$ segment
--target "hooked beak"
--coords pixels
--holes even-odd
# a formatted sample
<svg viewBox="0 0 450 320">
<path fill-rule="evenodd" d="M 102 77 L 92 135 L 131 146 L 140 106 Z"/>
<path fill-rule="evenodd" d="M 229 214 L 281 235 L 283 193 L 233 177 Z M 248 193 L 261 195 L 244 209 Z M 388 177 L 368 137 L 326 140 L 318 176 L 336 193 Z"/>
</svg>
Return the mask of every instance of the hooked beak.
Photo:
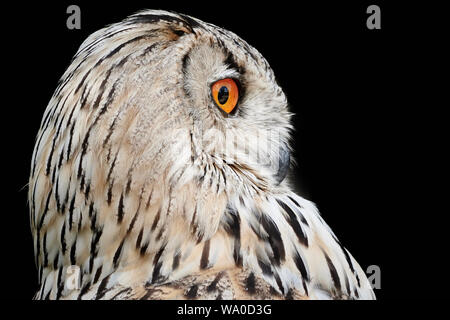
<svg viewBox="0 0 450 320">
<path fill-rule="evenodd" d="M 290 151 L 287 145 L 283 144 L 279 151 L 279 160 L 278 169 L 275 175 L 275 178 L 277 182 L 278 186 L 285 178 L 286 177 L 289 170 L 290 164 Z"/>
</svg>

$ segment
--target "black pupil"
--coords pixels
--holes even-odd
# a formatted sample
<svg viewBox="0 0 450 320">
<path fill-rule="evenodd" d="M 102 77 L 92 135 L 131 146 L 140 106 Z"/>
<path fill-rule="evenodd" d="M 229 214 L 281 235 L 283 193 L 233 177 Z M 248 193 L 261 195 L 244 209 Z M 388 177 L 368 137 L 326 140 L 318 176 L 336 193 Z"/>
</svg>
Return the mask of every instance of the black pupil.
<svg viewBox="0 0 450 320">
<path fill-rule="evenodd" d="M 228 88 L 226 86 L 222 86 L 219 91 L 218 94 L 218 99 L 219 103 L 223 105 L 224 104 L 228 101 L 229 95 Z"/>
</svg>

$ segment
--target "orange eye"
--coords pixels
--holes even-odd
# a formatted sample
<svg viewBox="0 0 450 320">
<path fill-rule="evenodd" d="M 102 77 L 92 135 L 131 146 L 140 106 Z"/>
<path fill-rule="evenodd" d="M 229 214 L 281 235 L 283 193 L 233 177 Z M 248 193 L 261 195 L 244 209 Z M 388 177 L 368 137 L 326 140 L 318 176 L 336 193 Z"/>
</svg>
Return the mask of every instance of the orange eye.
<svg viewBox="0 0 450 320">
<path fill-rule="evenodd" d="M 231 78 L 227 78 L 218 81 L 213 84 L 211 88 L 213 98 L 216 104 L 224 111 L 228 114 L 233 111 L 237 104 L 239 96 L 239 90 L 237 85 L 235 81 Z"/>
</svg>

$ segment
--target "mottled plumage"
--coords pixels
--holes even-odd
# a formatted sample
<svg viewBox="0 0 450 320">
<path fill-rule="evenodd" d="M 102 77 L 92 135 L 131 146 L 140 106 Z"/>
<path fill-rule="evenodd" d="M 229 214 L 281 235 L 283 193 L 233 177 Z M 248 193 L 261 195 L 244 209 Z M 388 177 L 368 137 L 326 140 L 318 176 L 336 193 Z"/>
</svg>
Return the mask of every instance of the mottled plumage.
<svg viewBox="0 0 450 320">
<path fill-rule="evenodd" d="M 294 193 L 285 177 L 289 162 L 290 116 L 286 98 L 266 60 L 253 48 L 233 33 L 185 15 L 154 10 L 141 12 L 92 34 L 81 46 L 61 80 L 44 114 L 33 155 L 29 185 L 30 218 L 40 285 L 35 299 L 258 299 L 375 298 L 364 273 L 322 219 L 313 204 Z M 223 78 L 233 78 L 241 85 L 237 112 L 228 115 L 215 105 L 210 92 L 212 83 Z M 81 267 L 80 290 L 71 290 L 65 286 L 67 268 L 72 265 Z"/>
</svg>

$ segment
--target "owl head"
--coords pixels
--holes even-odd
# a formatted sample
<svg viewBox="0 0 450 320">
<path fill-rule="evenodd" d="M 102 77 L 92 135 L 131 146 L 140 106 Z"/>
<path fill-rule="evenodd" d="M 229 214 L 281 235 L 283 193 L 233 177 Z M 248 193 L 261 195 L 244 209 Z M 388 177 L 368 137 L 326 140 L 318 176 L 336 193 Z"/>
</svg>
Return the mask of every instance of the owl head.
<svg viewBox="0 0 450 320">
<path fill-rule="evenodd" d="M 95 32 L 82 44 L 62 78 L 44 114 L 33 155 L 29 196 L 37 265 L 40 271 L 40 281 L 63 266 L 79 265 L 88 283 L 96 282 L 120 267 L 140 264 L 156 267 L 155 257 L 177 255 L 189 246 L 211 238 L 226 221 L 225 212 L 237 202 L 241 203 L 267 192 L 277 193 L 287 187 L 285 179 L 290 163 L 289 133 L 291 129 L 287 100 L 268 64 L 261 54 L 233 33 L 185 15 L 162 11 L 149 10 L 138 13 L 122 21 Z M 144 278 L 148 269 L 143 267 L 139 269 Z"/>
<path fill-rule="evenodd" d="M 110 69 L 104 71 L 112 90 L 104 93 L 110 96 L 112 102 L 107 107 L 109 114 L 114 107 L 117 118 L 103 118 L 112 129 L 99 136 L 105 147 L 113 148 L 125 141 L 131 149 L 127 157 L 147 167 L 145 173 L 159 180 L 169 162 L 172 173 L 190 163 L 199 179 L 205 179 L 219 189 L 236 190 L 242 189 L 257 191 L 261 189 L 274 188 L 282 182 L 287 173 L 290 161 L 289 143 L 290 116 L 285 95 L 277 84 L 273 73 L 265 59 L 253 48 L 233 33 L 183 15 L 157 11 L 145 11 L 129 18 L 122 25 L 132 25 L 130 40 L 123 43 L 124 33 L 120 35 L 120 45 L 103 54 L 109 59 Z M 209 177 L 208 173 L 212 167 L 236 173 L 237 181 L 221 181 L 219 175 Z M 119 122 L 128 115 L 133 123 L 126 122 L 121 128 Z M 84 47 L 98 39 L 98 34 L 87 40 Z M 120 97 L 119 87 L 125 98 Z M 105 45 L 98 42 L 100 49 Z"/>
</svg>

